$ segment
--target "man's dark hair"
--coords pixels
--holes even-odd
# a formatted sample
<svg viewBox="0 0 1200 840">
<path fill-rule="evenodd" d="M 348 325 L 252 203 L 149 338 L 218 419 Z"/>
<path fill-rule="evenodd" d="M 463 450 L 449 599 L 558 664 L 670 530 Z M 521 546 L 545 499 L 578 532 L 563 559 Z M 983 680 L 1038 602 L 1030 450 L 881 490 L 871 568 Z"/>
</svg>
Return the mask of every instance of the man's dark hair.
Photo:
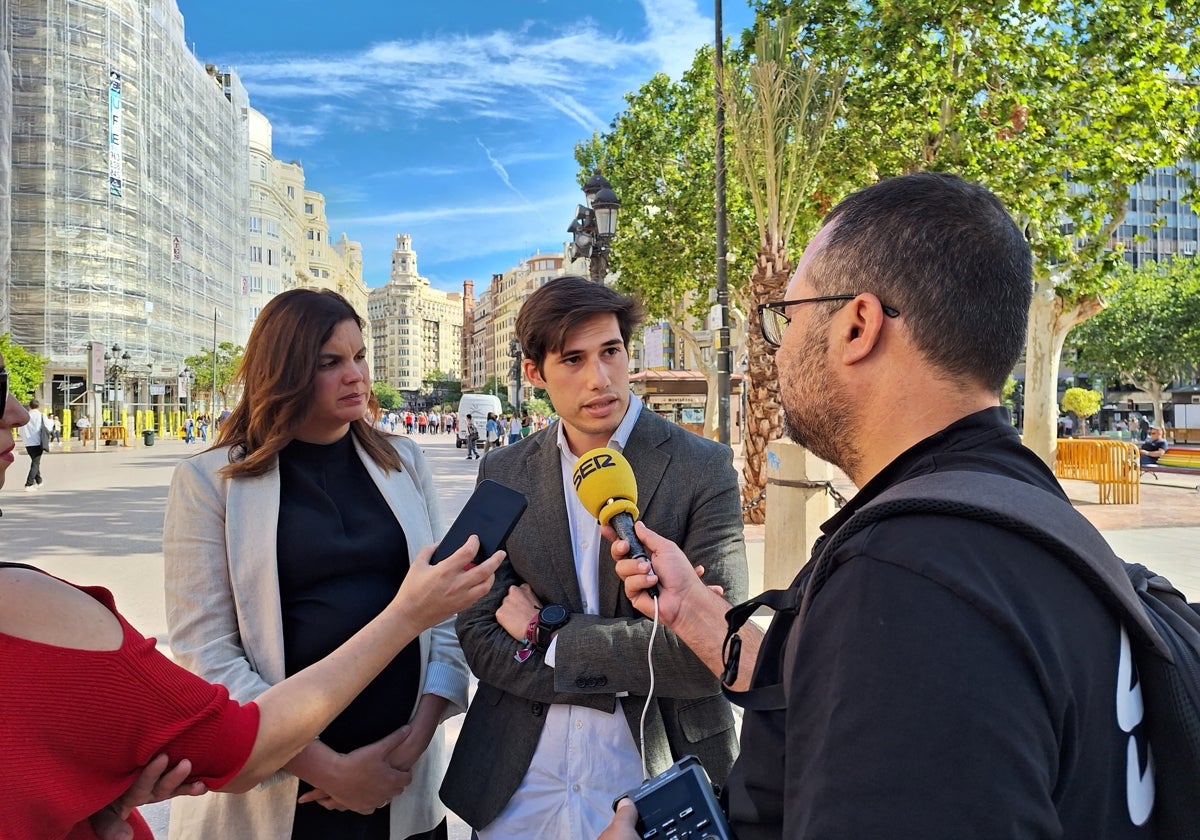
<svg viewBox="0 0 1200 840">
<path fill-rule="evenodd" d="M 811 281 L 820 294 L 875 293 L 883 303 L 898 309 L 919 350 L 932 362 L 952 376 L 999 392 L 1023 350 L 1032 291 L 1032 258 L 1028 243 L 1000 201 L 988 189 L 947 173 L 924 172 L 885 180 L 848 196 L 829 213 L 824 224 L 834 226 L 812 266 Z"/>
<path fill-rule="evenodd" d="M 515 330 L 524 356 L 533 361 L 539 372 L 543 372 L 543 362 L 548 354 L 562 350 L 568 332 L 585 321 L 597 315 L 610 313 L 616 316 L 623 343 L 628 347 L 633 331 L 642 322 L 643 312 L 641 304 L 634 298 L 580 276 L 568 275 L 551 280 L 531 294 L 523 303 L 516 319 Z"/>
</svg>

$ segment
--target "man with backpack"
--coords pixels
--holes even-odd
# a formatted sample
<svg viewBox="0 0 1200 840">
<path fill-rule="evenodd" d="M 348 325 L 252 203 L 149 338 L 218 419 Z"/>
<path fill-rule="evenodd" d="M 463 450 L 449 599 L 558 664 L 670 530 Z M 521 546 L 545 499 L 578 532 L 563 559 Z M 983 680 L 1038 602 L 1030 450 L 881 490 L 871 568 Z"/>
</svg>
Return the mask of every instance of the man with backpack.
<svg viewBox="0 0 1200 840">
<path fill-rule="evenodd" d="M 1022 445 L 998 396 L 1023 347 L 1032 287 L 1030 247 L 1002 205 L 988 190 L 946 174 L 920 173 L 873 184 L 835 207 L 805 251 L 782 299 L 759 306 L 762 338 L 775 347 L 786 434 L 818 456 L 840 466 L 860 490 L 827 524 L 810 560 L 792 585 L 732 610 L 702 583 L 678 548 L 638 523 L 637 530 L 654 566 L 626 557 L 623 540 L 612 546 L 627 594 L 642 613 L 655 613 L 732 688 L 731 699 L 746 707 L 739 756 L 721 798 L 737 838 L 1138 838 L 1186 836 L 1162 824 L 1168 792 L 1200 785 L 1200 778 L 1167 779 L 1150 758 L 1153 722 L 1142 689 L 1159 685 L 1163 648 L 1118 560 L 1068 501 L 1047 466 Z M 625 802 L 603 838 L 635 838 L 633 808 Z M 778 611 L 765 635 L 746 619 L 760 603 Z M 662 590 L 657 606 L 644 589 L 653 582 Z M 1073 544 L 1087 544 L 1089 557 L 1076 556 Z"/>
</svg>

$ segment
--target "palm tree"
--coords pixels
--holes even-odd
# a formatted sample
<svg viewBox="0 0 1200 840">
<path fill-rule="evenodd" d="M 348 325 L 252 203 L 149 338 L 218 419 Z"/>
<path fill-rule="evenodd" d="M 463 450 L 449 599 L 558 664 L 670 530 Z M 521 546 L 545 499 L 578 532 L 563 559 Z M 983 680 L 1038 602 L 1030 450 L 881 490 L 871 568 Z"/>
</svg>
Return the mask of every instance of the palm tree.
<svg viewBox="0 0 1200 840">
<path fill-rule="evenodd" d="M 796 26 L 790 15 L 773 21 L 762 18 L 758 23 L 752 60 L 740 72 L 728 67 L 722 84 L 727 96 L 728 126 L 736 141 L 731 144 L 741 179 L 753 206 L 760 241 L 750 280 L 751 303 L 747 336 L 748 361 L 743 481 L 744 521 L 761 525 L 765 520 L 766 455 L 769 442 L 779 437 L 782 425 L 777 378 L 772 350 L 762 337 L 755 305 L 782 297 L 793 267 L 787 246 L 798 221 L 805 220 L 810 228 L 822 209 L 814 198 L 812 184 L 819 157 L 841 109 L 845 71 L 821 67 L 812 64 L 796 44 Z"/>
</svg>

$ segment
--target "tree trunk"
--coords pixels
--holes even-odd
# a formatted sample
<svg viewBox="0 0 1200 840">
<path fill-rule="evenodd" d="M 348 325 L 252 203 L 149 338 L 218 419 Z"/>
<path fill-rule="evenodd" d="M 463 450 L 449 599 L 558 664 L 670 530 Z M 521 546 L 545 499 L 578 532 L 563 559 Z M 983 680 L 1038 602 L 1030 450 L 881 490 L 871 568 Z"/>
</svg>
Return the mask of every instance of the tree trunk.
<svg viewBox="0 0 1200 840">
<path fill-rule="evenodd" d="M 757 310 L 752 310 L 746 335 L 748 350 L 748 371 L 743 385 L 747 398 L 744 444 L 743 489 L 743 521 L 748 524 L 763 524 L 766 519 L 765 495 L 767 474 L 766 461 L 768 443 L 781 436 L 782 418 L 777 373 L 772 349 L 762 337 Z M 757 303 L 780 299 L 787 285 L 792 268 L 782 243 L 767 242 L 760 247 L 751 279 L 752 300 Z"/>
<path fill-rule="evenodd" d="M 1057 387 L 1062 347 L 1070 329 L 1104 309 L 1102 301 L 1095 295 L 1084 297 L 1068 309 L 1059 295 L 1053 278 L 1046 278 L 1036 282 L 1029 316 L 1025 368 L 1025 411 L 1024 444 L 1053 469 L 1056 455 L 1058 407 Z"/>
</svg>

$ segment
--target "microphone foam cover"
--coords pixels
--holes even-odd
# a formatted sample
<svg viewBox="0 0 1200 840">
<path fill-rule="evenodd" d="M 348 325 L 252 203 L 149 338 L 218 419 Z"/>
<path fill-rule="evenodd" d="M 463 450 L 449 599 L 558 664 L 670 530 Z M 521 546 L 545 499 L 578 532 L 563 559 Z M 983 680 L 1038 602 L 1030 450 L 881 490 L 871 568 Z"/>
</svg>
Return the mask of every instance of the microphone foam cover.
<svg viewBox="0 0 1200 840">
<path fill-rule="evenodd" d="M 576 462 L 572 472 L 574 487 L 585 509 L 603 524 L 608 524 L 612 517 L 619 513 L 628 512 L 635 521 L 638 517 L 636 480 L 631 466 L 621 453 L 609 448 L 597 448 L 585 453 Z"/>
</svg>

